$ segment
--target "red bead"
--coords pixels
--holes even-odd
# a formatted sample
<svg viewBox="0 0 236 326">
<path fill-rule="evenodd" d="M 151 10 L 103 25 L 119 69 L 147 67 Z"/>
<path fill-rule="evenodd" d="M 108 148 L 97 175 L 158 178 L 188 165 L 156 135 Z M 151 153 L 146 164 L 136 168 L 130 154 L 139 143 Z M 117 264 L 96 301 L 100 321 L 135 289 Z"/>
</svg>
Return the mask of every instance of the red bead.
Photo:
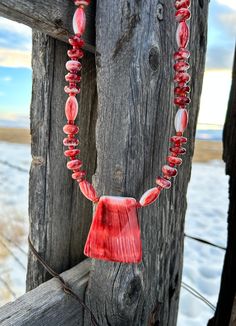
<svg viewBox="0 0 236 326">
<path fill-rule="evenodd" d="M 182 96 L 186 96 L 186 94 L 190 92 L 190 88 L 189 86 L 186 86 L 182 87 L 175 87 L 174 92 L 176 95 Z"/>
<path fill-rule="evenodd" d="M 68 82 L 75 83 L 79 83 L 81 80 L 81 76 L 79 76 L 76 74 L 72 73 L 68 73 L 65 77 L 65 80 Z"/>
<path fill-rule="evenodd" d="M 177 84 L 178 82 L 181 87 L 185 85 L 188 81 L 189 83 L 190 77 L 190 75 L 188 73 L 184 72 L 180 72 L 176 73 L 174 77 L 174 80 Z"/>
<path fill-rule="evenodd" d="M 84 180 L 84 178 L 86 175 L 86 171 L 82 170 L 80 171 L 78 171 L 72 174 L 72 178 L 75 180 L 77 180 L 78 182 L 82 182 L 80 181 Z"/>
<path fill-rule="evenodd" d="M 68 61 L 67 61 L 66 65 L 66 69 L 71 72 L 75 73 L 81 70 L 82 66 L 82 64 L 78 61 L 74 60 L 70 60 Z"/>
<path fill-rule="evenodd" d="M 174 98 L 174 104 L 178 106 L 184 107 L 188 104 L 190 103 L 190 98 L 188 97 L 179 97 L 181 96 Z"/>
<path fill-rule="evenodd" d="M 88 6 L 89 5 L 91 0 L 74 0 L 75 5 L 80 6 L 80 5 L 84 5 Z"/>
<path fill-rule="evenodd" d="M 64 90 L 65 92 L 66 93 L 70 95 L 70 96 L 74 96 L 80 93 L 80 88 L 75 87 L 65 86 Z"/>
<path fill-rule="evenodd" d="M 151 189 L 150 189 L 143 194 L 139 201 L 139 202 L 142 207 L 152 204 L 158 198 L 161 191 L 161 188 L 159 187 L 155 187 Z"/>
<path fill-rule="evenodd" d="M 79 131 L 79 127 L 75 125 L 69 124 L 68 124 L 64 126 L 63 129 L 64 133 L 69 134 L 77 134 Z"/>
<path fill-rule="evenodd" d="M 67 100 L 65 106 L 65 113 L 68 121 L 73 121 L 75 120 L 78 113 L 78 104 L 77 100 L 75 96 L 70 96 Z"/>
<path fill-rule="evenodd" d="M 67 168 L 71 170 L 75 170 L 75 171 L 79 170 L 82 166 L 83 165 L 82 161 L 81 161 L 77 159 L 73 160 L 72 160 L 68 162 L 67 163 Z"/>
<path fill-rule="evenodd" d="M 190 66 L 189 65 L 187 62 L 183 61 L 179 61 L 175 64 L 174 65 L 174 69 L 179 72 L 182 71 L 180 72 L 188 70 Z"/>
<path fill-rule="evenodd" d="M 99 200 L 86 243 L 84 251 L 85 255 L 93 258 L 117 262 L 130 263 L 139 263 L 142 259 L 142 247 L 140 235 L 140 228 L 137 213 L 137 201 L 133 198 L 127 198 L 111 196 L 102 196 Z"/>
<path fill-rule="evenodd" d="M 168 163 L 170 164 L 177 165 L 181 165 L 182 163 L 182 159 L 177 157 L 172 156 L 168 156 L 167 159 Z"/>
<path fill-rule="evenodd" d="M 175 3 L 175 7 L 176 9 L 185 8 L 189 8 L 190 6 L 190 0 L 176 0 Z"/>
<path fill-rule="evenodd" d="M 182 155 L 186 153 L 186 149 L 181 147 L 171 147 L 170 150 L 171 152 L 178 155 Z"/>
<path fill-rule="evenodd" d="M 88 199 L 94 202 L 97 202 L 99 199 L 96 194 L 96 192 L 93 186 L 86 180 L 83 181 L 79 183 L 80 189 L 84 196 Z"/>
<path fill-rule="evenodd" d="M 168 180 L 160 176 L 156 178 L 156 184 L 161 187 L 165 189 L 169 189 L 171 186 L 171 181 Z"/>
<path fill-rule="evenodd" d="M 85 12 L 83 7 L 78 7 L 80 8 L 77 8 L 74 14 L 73 19 L 73 29 L 75 34 L 83 35 L 82 34 L 84 33 L 86 25 L 86 17 Z"/>
<path fill-rule="evenodd" d="M 174 177 L 176 176 L 178 172 L 177 169 L 174 168 L 170 166 L 166 165 L 165 164 L 162 168 L 162 173 L 163 171 L 164 176 L 170 177 Z"/>
<path fill-rule="evenodd" d="M 177 28 L 176 35 L 176 41 L 179 48 L 184 48 L 188 45 L 189 39 L 189 28 L 186 22 L 180 22 Z"/>
<path fill-rule="evenodd" d="M 187 49 L 183 48 L 179 48 L 179 50 L 178 51 L 174 53 L 174 59 L 177 60 L 185 60 L 189 58 L 190 54 L 190 53 Z"/>
<path fill-rule="evenodd" d="M 176 131 L 177 132 L 184 132 L 187 126 L 188 122 L 188 111 L 185 109 L 179 109 L 176 114 L 174 123 Z"/>
<path fill-rule="evenodd" d="M 64 153 L 65 156 L 68 157 L 74 157 L 80 153 L 80 150 L 78 149 L 68 149 L 70 150 L 66 150 Z"/>
<path fill-rule="evenodd" d="M 67 51 L 67 55 L 72 59 L 79 59 L 83 58 L 84 54 L 84 52 L 80 49 L 71 49 Z"/>
<path fill-rule="evenodd" d="M 77 146 L 79 144 L 79 140 L 75 138 L 64 138 L 63 143 L 65 146 Z"/>
<path fill-rule="evenodd" d="M 76 35 L 69 38 L 69 43 L 73 46 L 79 47 L 80 48 L 84 46 L 85 44 L 84 40 L 83 39 L 82 40 L 80 36 Z"/>
<path fill-rule="evenodd" d="M 182 136 L 173 136 L 170 138 L 171 142 L 175 143 L 179 145 L 179 144 L 183 144 L 187 143 L 187 138 Z"/>
<path fill-rule="evenodd" d="M 190 11 L 188 9 L 184 8 L 181 8 L 177 10 L 175 14 L 176 20 L 178 22 L 186 21 L 186 20 L 190 19 L 191 15 Z"/>
</svg>

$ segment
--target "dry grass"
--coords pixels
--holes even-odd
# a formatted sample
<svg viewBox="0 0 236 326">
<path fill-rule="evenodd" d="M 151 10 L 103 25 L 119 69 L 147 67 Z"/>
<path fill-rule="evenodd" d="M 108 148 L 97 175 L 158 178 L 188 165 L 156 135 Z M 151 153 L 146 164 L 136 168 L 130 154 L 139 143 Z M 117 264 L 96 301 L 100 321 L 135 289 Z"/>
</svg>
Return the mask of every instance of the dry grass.
<svg viewBox="0 0 236 326">
<path fill-rule="evenodd" d="M 13 143 L 28 144 L 30 143 L 30 133 L 29 129 L 17 128 L 9 128 L 1 127 L 0 130 L 0 140 Z"/>
</svg>

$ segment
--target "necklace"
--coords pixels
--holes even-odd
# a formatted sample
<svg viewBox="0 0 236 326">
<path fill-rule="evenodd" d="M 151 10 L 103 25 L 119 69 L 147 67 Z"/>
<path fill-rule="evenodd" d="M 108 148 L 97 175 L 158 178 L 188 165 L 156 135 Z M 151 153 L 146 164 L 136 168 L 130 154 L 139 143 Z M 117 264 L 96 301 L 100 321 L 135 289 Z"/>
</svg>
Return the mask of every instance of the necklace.
<svg viewBox="0 0 236 326">
<path fill-rule="evenodd" d="M 69 148 L 64 153 L 70 160 L 67 164 L 67 168 L 72 171 L 72 178 L 78 182 L 81 191 L 85 197 L 97 205 L 84 250 L 85 255 L 93 258 L 111 261 L 127 263 L 139 263 L 142 259 L 142 248 L 137 210 L 155 202 L 159 196 L 162 190 L 171 188 L 171 178 L 175 177 L 178 173 L 176 167 L 182 164 L 182 160 L 179 156 L 186 153 L 186 149 L 181 146 L 188 141 L 183 135 L 188 123 L 188 113 L 187 106 L 190 102 L 188 95 L 190 91 L 188 84 L 191 76 L 186 72 L 189 68 L 188 60 L 190 53 L 187 49 L 190 33 L 186 21 L 190 19 L 190 0 L 175 0 L 175 17 L 178 24 L 176 32 L 176 40 L 178 49 L 174 54 L 174 58 L 175 62 L 174 67 L 175 73 L 174 80 L 175 84 L 174 93 L 174 103 L 177 108 L 174 123 L 176 134 L 170 138 L 171 146 L 169 150 L 170 152 L 167 158 L 167 164 L 163 165 L 162 170 L 162 175 L 156 178 L 156 186 L 146 191 L 138 201 L 134 198 L 129 197 L 107 196 L 98 197 L 92 184 L 86 180 L 86 171 L 81 169 L 83 163 L 77 157 L 81 151 L 75 147 L 80 143 L 75 136 L 79 131 L 79 127 L 74 123 L 78 113 L 78 103 L 76 97 L 80 92 L 78 85 L 82 79 L 78 72 L 83 68 L 79 60 L 84 56 L 82 48 L 85 43 L 81 36 L 85 33 L 86 21 L 85 8 L 90 4 L 91 0 L 73 0 L 77 7 L 73 19 L 73 28 L 75 35 L 69 38 L 69 43 L 73 46 L 67 53 L 70 59 L 66 64 L 66 69 L 69 71 L 65 78 L 69 85 L 65 87 L 65 91 L 69 96 L 65 105 L 65 111 L 67 122 L 63 129 L 68 138 L 63 139 L 63 144 Z"/>
</svg>

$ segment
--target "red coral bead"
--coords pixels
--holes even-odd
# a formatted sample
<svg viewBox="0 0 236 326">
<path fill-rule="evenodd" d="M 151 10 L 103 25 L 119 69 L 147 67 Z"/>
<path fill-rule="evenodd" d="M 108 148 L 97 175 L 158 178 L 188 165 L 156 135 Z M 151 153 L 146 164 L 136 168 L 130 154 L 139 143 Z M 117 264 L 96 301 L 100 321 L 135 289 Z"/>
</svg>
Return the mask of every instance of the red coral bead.
<svg viewBox="0 0 236 326">
<path fill-rule="evenodd" d="M 189 82 L 190 80 L 190 75 L 188 73 L 184 72 L 180 72 L 176 73 L 174 77 L 174 80 L 177 84 L 178 82 L 181 87 L 185 85 L 185 83 Z"/>
<path fill-rule="evenodd" d="M 190 6 L 190 0 L 176 0 L 175 3 L 175 7 L 176 9 L 185 8 L 189 8 Z"/>
<path fill-rule="evenodd" d="M 80 150 L 78 149 L 68 149 L 70 150 L 66 150 L 64 153 L 65 156 L 68 157 L 74 157 L 80 153 Z"/>
<path fill-rule="evenodd" d="M 77 8 L 74 14 L 73 19 L 73 29 L 75 34 L 83 35 L 82 34 L 84 33 L 86 25 L 86 17 L 85 12 L 83 7 L 78 7 L 80 8 Z"/>
<path fill-rule="evenodd" d="M 64 138 L 63 143 L 65 146 L 77 146 L 79 144 L 79 140 L 75 138 Z"/>
<path fill-rule="evenodd" d="M 64 133 L 69 134 L 77 134 L 79 131 L 79 127 L 75 125 L 69 124 L 68 124 L 64 126 L 63 129 Z"/>
<path fill-rule="evenodd" d="M 81 168 L 83 164 L 82 161 L 81 161 L 77 159 L 73 160 L 72 160 L 68 162 L 67 163 L 67 168 L 71 170 L 75 170 L 75 171 L 80 169 Z"/>
<path fill-rule="evenodd" d="M 99 198 L 97 196 L 96 192 L 94 188 L 87 180 L 83 180 L 83 181 L 79 183 L 80 189 L 84 196 L 88 199 L 94 202 L 98 202 Z"/>
<path fill-rule="evenodd" d="M 86 171 L 82 170 L 80 171 L 78 171 L 72 174 L 72 177 L 73 179 L 79 181 L 77 182 L 81 182 L 84 178 L 86 175 Z"/>
<path fill-rule="evenodd" d="M 74 96 L 80 93 L 80 88 L 75 87 L 65 86 L 64 90 L 65 92 L 66 93 L 70 95 L 70 96 Z"/>
<path fill-rule="evenodd" d="M 80 36 L 76 35 L 74 36 L 73 36 L 68 39 L 70 44 L 73 46 L 75 46 L 79 48 L 83 47 L 85 45 L 85 41 L 83 39 L 82 40 Z"/>
<path fill-rule="evenodd" d="M 188 122 L 188 111 L 185 109 L 179 109 L 176 114 L 174 123 L 176 131 L 177 132 L 184 132 L 187 126 Z"/>
<path fill-rule="evenodd" d="M 79 76 L 76 74 L 72 73 L 68 73 L 65 77 L 65 79 L 67 82 L 74 83 L 79 83 L 81 80 L 81 76 Z"/>
<path fill-rule="evenodd" d="M 180 97 L 176 97 L 174 100 L 175 105 L 179 106 L 184 107 L 188 104 L 190 103 L 190 98 L 185 96 L 184 97 L 178 96 Z"/>
<path fill-rule="evenodd" d="M 139 204 L 143 207 L 144 207 L 151 204 L 155 201 L 156 201 L 159 196 L 162 189 L 159 187 L 155 187 L 151 189 L 150 189 L 144 193 L 141 197 L 139 201 Z"/>
<path fill-rule="evenodd" d="M 187 143 L 187 138 L 182 136 L 172 136 L 170 139 L 171 142 L 178 144 L 183 144 Z"/>
<path fill-rule="evenodd" d="M 70 60 L 66 62 L 66 69 L 71 72 L 74 73 L 75 73 L 81 70 L 82 66 L 82 64 L 78 61 L 74 60 Z"/>
<path fill-rule="evenodd" d="M 76 119 L 78 112 L 78 104 L 77 100 L 75 96 L 70 96 L 67 100 L 65 106 L 65 113 L 68 121 L 74 121 Z"/>
<path fill-rule="evenodd" d="M 186 20 L 190 19 L 191 15 L 190 11 L 188 9 L 184 8 L 181 8 L 177 10 L 175 14 L 176 20 L 178 22 L 186 21 Z"/>
<path fill-rule="evenodd" d="M 177 60 L 185 60 L 189 58 L 190 57 L 190 53 L 187 49 L 183 48 L 179 48 L 179 50 L 174 53 L 174 59 Z"/>
<path fill-rule="evenodd" d="M 160 176 L 156 178 L 156 184 L 161 187 L 165 189 L 169 189 L 171 186 L 171 181 L 168 180 L 163 177 Z"/>
<path fill-rule="evenodd" d="M 180 22 L 177 28 L 176 35 L 176 41 L 179 48 L 184 48 L 188 45 L 189 39 L 189 28 L 186 22 Z"/>
<path fill-rule="evenodd" d="M 182 96 L 186 96 L 186 94 L 190 92 L 190 88 L 189 86 L 186 86 L 182 87 L 175 87 L 174 92 L 176 95 Z"/>
<path fill-rule="evenodd" d="M 83 58 L 84 54 L 84 52 L 80 49 L 71 49 L 67 51 L 67 55 L 72 59 L 79 59 Z"/>
<path fill-rule="evenodd" d="M 186 153 L 186 149 L 181 147 L 171 147 L 170 150 L 172 153 L 179 155 L 184 155 Z"/>
<path fill-rule="evenodd" d="M 75 5 L 80 6 L 80 5 L 84 5 L 88 6 L 89 5 L 91 0 L 74 0 Z"/>
<path fill-rule="evenodd" d="M 180 72 L 188 70 L 190 66 L 189 65 L 187 62 L 183 61 L 180 61 L 175 64 L 174 65 L 174 69 L 179 72 L 182 71 Z"/>
<path fill-rule="evenodd" d="M 163 171 L 164 176 L 170 177 L 174 177 L 176 176 L 178 172 L 177 169 L 174 168 L 170 166 L 166 165 L 165 164 L 162 168 L 162 173 Z"/>
<path fill-rule="evenodd" d="M 182 164 L 182 159 L 177 157 L 172 156 L 168 156 L 167 159 L 167 160 L 169 164 L 180 165 Z"/>
</svg>

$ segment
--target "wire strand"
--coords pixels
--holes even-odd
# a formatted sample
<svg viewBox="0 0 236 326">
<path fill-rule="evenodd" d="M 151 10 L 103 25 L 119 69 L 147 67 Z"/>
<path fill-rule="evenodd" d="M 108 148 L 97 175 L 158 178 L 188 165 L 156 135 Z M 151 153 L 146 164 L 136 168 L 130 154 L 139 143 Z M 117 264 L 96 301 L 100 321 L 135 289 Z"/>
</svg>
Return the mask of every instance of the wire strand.
<svg viewBox="0 0 236 326">
<path fill-rule="evenodd" d="M 226 248 L 222 246 L 215 244 L 203 239 L 196 237 L 185 234 L 184 235 L 184 236 L 191 239 L 202 243 L 205 244 L 218 248 L 224 250 L 226 250 Z"/>
</svg>

